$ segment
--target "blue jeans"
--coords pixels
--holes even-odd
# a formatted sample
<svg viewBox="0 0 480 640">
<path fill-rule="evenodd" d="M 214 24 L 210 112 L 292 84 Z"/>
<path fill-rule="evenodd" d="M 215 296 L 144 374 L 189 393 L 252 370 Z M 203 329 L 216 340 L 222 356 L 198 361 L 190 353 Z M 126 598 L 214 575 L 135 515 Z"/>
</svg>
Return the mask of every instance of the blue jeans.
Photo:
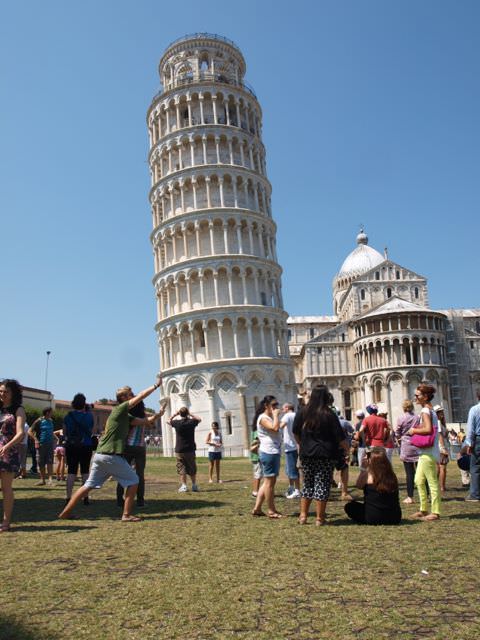
<svg viewBox="0 0 480 640">
<path fill-rule="evenodd" d="M 285 470 L 287 477 L 291 480 L 299 480 L 299 473 L 297 468 L 298 452 L 296 449 L 291 451 L 285 451 Z"/>
<path fill-rule="evenodd" d="M 480 438 L 477 437 L 474 445 L 472 448 L 472 452 L 470 462 L 470 489 L 469 493 L 470 497 L 476 499 L 480 499 Z"/>
<path fill-rule="evenodd" d="M 259 460 L 261 464 L 263 475 L 265 477 L 276 477 L 279 475 L 280 465 L 280 454 L 270 454 L 260 451 L 259 454 Z"/>
</svg>

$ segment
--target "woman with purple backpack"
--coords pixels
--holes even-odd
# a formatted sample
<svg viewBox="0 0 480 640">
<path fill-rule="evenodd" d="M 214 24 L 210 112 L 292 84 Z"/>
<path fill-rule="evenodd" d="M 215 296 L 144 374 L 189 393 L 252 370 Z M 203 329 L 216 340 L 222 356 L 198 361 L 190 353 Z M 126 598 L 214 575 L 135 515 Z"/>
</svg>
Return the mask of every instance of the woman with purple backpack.
<svg viewBox="0 0 480 640">
<path fill-rule="evenodd" d="M 440 518 L 441 497 L 437 471 L 437 464 L 440 459 L 438 425 L 438 419 L 431 402 L 435 394 L 435 388 L 427 384 L 420 384 L 416 390 L 415 397 L 417 404 L 421 405 L 420 420 L 418 425 L 409 429 L 408 435 L 412 436 L 411 443 L 419 449 L 419 457 L 415 476 L 415 480 L 420 500 L 420 510 L 413 515 L 414 518 L 420 518 L 426 521 L 434 521 Z M 426 483 L 428 483 L 431 501 L 431 512 L 428 514 L 428 500 L 426 488 Z"/>
</svg>

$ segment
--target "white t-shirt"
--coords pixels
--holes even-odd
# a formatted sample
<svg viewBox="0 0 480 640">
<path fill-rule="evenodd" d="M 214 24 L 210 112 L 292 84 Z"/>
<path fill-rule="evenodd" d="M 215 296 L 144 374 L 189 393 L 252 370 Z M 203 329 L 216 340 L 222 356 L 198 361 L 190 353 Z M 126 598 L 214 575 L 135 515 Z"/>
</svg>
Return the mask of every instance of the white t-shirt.
<svg viewBox="0 0 480 640">
<path fill-rule="evenodd" d="M 217 445 L 222 444 L 222 437 L 220 433 L 214 434 L 216 433 L 212 430 L 211 429 L 210 436 L 210 442 L 213 444 L 209 444 L 208 449 L 208 453 L 214 453 L 221 452 L 221 447 L 215 446 L 214 446 L 213 442 Z"/>
<path fill-rule="evenodd" d="M 438 462 L 440 459 L 439 441 L 438 424 L 438 419 L 436 413 L 432 410 L 426 407 L 423 407 L 420 413 L 420 418 L 422 413 L 431 414 L 432 424 L 434 428 L 436 428 L 437 432 L 435 437 L 435 441 L 433 446 L 429 448 L 419 448 L 420 455 L 423 454 L 432 455 Z M 423 422 L 418 426 L 423 426 Z"/>
<path fill-rule="evenodd" d="M 257 418 L 257 433 L 260 444 L 259 445 L 259 452 L 270 454 L 281 454 L 281 449 L 282 435 L 280 431 L 276 432 L 270 431 L 264 428 L 260 423 L 262 419 L 266 419 L 273 425 L 273 419 L 264 413 Z"/>
<path fill-rule="evenodd" d="M 292 429 L 296 413 L 292 411 L 288 411 L 288 412 L 284 414 L 281 420 L 281 424 L 285 426 L 283 430 L 283 436 L 284 448 L 285 452 L 296 451 L 297 449 L 297 445 L 294 437 L 292 431 Z"/>
</svg>

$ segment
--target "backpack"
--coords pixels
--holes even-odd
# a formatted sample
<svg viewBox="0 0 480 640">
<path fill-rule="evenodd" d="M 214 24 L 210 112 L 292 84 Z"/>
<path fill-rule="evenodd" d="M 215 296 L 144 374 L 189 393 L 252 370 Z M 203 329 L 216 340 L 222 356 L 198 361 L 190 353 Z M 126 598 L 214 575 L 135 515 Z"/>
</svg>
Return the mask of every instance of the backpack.
<svg viewBox="0 0 480 640">
<path fill-rule="evenodd" d="M 68 446 L 81 446 L 83 442 L 83 432 L 82 425 L 79 424 L 75 418 L 74 414 L 72 411 L 67 414 L 72 424 L 69 428 L 65 428 L 65 444 Z"/>
</svg>

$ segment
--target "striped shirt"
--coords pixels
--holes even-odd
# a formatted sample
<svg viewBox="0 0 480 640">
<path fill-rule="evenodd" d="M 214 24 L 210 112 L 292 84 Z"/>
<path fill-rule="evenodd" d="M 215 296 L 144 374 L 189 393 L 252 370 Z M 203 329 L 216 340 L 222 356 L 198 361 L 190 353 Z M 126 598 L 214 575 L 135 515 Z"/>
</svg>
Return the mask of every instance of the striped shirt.
<svg viewBox="0 0 480 640">
<path fill-rule="evenodd" d="M 129 446 L 144 447 L 145 445 L 145 426 L 135 426 L 130 428 L 128 434 L 126 443 L 128 447 Z"/>
</svg>

